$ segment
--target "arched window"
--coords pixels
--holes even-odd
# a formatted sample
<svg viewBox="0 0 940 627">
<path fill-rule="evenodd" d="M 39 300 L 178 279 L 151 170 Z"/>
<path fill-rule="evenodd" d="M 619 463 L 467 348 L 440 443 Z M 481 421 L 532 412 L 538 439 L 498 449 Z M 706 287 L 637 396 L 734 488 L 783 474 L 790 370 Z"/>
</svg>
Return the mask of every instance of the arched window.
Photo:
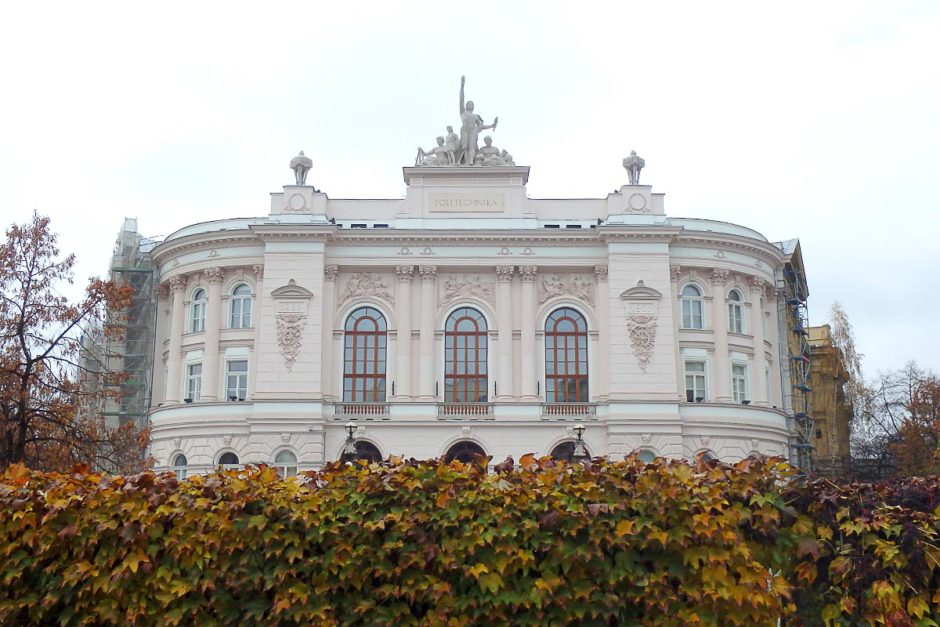
<svg viewBox="0 0 940 627">
<path fill-rule="evenodd" d="M 235 469 L 239 469 L 239 458 L 234 452 L 226 452 L 219 457 L 217 465 L 227 470 Z"/>
<path fill-rule="evenodd" d="M 698 457 L 700 457 L 703 462 L 709 462 L 717 460 L 717 457 L 710 451 L 707 450 L 699 453 Z"/>
<path fill-rule="evenodd" d="M 282 479 L 297 476 L 297 460 L 296 455 L 290 451 L 285 450 L 278 453 L 274 463 L 278 476 Z"/>
<path fill-rule="evenodd" d="M 485 452 L 479 445 L 471 441 L 460 441 L 450 447 L 444 457 L 445 462 L 459 461 L 466 464 L 473 462 L 476 457 L 485 457 Z"/>
<path fill-rule="evenodd" d="M 479 311 L 469 308 L 461 308 L 454 311 L 448 318 L 445 325 L 445 350 L 444 401 L 450 403 L 463 403 L 486 402 L 488 397 L 487 362 L 487 329 L 485 319 Z"/>
<path fill-rule="evenodd" d="M 201 332 L 205 330 L 206 298 L 206 292 L 201 287 L 193 293 L 191 305 L 190 328 L 192 332 Z"/>
<path fill-rule="evenodd" d="M 545 322 L 545 382 L 546 402 L 551 403 L 562 403 L 585 402 L 589 401 L 588 390 L 587 325 L 583 316 L 574 309 L 562 308 L 553 312 Z"/>
<path fill-rule="evenodd" d="M 364 460 L 370 463 L 377 463 L 382 461 L 382 457 L 378 448 L 370 442 L 362 440 L 357 440 L 355 444 L 356 450 L 356 456 L 357 460 Z"/>
<path fill-rule="evenodd" d="M 694 285 L 688 284 L 681 290 L 682 318 L 682 328 L 689 329 L 704 329 L 703 311 L 702 294 L 700 289 Z"/>
<path fill-rule="evenodd" d="M 187 466 L 188 464 L 187 459 L 184 454 L 178 454 L 173 461 L 172 468 L 178 480 L 183 481 L 187 476 Z"/>
<path fill-rule="evenodd" d="M 728 295 L 728 317 L 729 331 L 733 333 L 744 333 L 744 327 L 742 307 L 743 299 L 739 291 L 733 288 Z"/>
<path fill-rule="evenodd" d="M 231 296 L 230 319 L 230 329 L 251 328 L 251 313 L 252 305 L 251 288 L 246 284 L 239 284 L 233 291 Z"/>
<path fill-rule="evenodd" d="M 348 316 L 345 326 L 345 339 L 343 393 L 343 402 L 371 403 L 384 402 L 386 398 L 387 327 L 385 318 L 379 311 L 371 307 L 362 307 L 354 311 Z"/>
<path fill-rule="evenodd" d="M 550 453 L 551 457 L 556 460 L 569 462 L 573 461 L 575 442 L 571 441 L 565 441 L 567 442 L 562 442 L 555 446 Z M 585 448 L 588 458 L 591 457 L 590 453 L 586 447 Z"/>
</svg>

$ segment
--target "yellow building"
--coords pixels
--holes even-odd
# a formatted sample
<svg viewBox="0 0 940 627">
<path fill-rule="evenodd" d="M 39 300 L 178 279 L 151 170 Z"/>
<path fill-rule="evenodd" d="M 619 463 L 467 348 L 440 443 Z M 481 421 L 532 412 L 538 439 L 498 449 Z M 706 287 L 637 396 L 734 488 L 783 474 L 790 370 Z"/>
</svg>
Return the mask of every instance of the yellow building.
<svg viewBox="0 0 940 627">
<path fill-rule="evenodd" d="M 811 443 L 813 469 L 819 474 L 833 476 L 846 476 L 849 466 L 850 422 L 854 411 L 845 395 L 844 386 L 848 379 L 841 350 L 834 345 L 829 324 L 807 328 L 811 363 L 809 386 L 812 390 L 810 397 L 810 414 L 813 419 Z"/>
</svg>

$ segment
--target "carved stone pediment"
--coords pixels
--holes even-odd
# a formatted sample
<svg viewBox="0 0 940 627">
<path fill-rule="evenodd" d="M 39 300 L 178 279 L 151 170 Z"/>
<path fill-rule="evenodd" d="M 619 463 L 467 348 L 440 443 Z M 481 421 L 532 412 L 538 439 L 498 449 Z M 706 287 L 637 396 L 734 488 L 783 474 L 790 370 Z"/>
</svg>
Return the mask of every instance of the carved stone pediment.
<svg viewBox="0 0 940 627">
<path fill-rule="evenodd" d="M 278 299 L 311 299 L 315 295 L 311 291 L 301 286 L 297 285 L 294 279 L 289 279 L 288 284 L 275 289 L 271 293 L 271 297 Z"/>
<path fill-rule="evenodd" d="M 622 292 L 620 298 L 624 300 L 640 301 L 659 300 L 662 298 L 662 293 L 653 288 L 646 286 L 641 279 L 637 284 L 637 285 Z"/>
</svg>

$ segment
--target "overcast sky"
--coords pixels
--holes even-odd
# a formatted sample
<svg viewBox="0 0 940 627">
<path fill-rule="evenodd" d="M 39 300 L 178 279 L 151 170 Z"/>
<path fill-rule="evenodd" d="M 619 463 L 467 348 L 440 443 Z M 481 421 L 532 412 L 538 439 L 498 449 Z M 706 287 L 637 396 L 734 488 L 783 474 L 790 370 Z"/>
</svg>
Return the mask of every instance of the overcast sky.
<svg viewBox="0 0 940 627">
<path fill-rule="evenodd" d="M 494 143 L 531 168 L 530 197 L 602 197 L 628 180 L 620 162 L 633 148 L 647 160 L 642 181 L 665 193 L 667 215 L 726 220 L 755 228 L 773 241 L 800 237 L 807 266 L 812 323 L 826 323 L 831 302 L 841 301 L 854 325 L 867 376 L 911 361 L 940 371 L 940 227 L 940 2 L 609 2 L 382 2 L 220 3 L 48 2 L 6 3 L 0 10 L 0 213 L 4 224 L 27 220 L 34 208 L 51 217 L 64 249 L 78 254 L 80 277 L 104 273 L 123 217 L 138 217 L 141 232 L 157 238 L 196 221 L 267 214 L 269 193 L 292 181 L 288 160 L 302 148 L 315 164 L 307 180 L 334 198 L 403 196 L 402 165 L 411 165 L 417 146 L 431 147 L 447 123 L 456 126 L 459 77 L 467 74 L 467 94 L 487 121 L 500 116 Z"/>
</svg>

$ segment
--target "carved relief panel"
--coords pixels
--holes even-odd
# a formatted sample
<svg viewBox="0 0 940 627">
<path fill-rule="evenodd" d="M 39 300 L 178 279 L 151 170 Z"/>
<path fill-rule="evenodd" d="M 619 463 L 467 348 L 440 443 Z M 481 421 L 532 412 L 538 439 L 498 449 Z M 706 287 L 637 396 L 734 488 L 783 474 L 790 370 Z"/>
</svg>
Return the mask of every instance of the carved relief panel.
<svg viewBox="0 0 940 627">
<path fill-rule="evenodd" d="M 353 298 L 362 297 L 375 297 L 380 298 L 391 304 L 395 303 L 394 293 L 390 286 L 390 282 L 384 277 L 375 273 L 351 273 L 344 281 L 339 304 Z"/>
<path fill-rule="evenodd" d="M 661 292 L 646 286 L 641 279 L 636 286 L 621 293 L 621 298 L 624 302 L 626 308 L 627 326 L 632 350 L 637 358 L 640 369 L 645 373 L 654 352 L 659 303 L 662 297 Z"/>
<path fill-rule="evenodd" d="M 539 303 L 544 303 L 555 296 L 573 296 L 591 305 L 594 305 L 594 278 L 588 275 L 578 274 L 547 274 L 540 276 L 538 283 Z"/>
<path fill-rule="evenodd" d="M 494 304 L 494 298 L 495 286 L 491 279 L 478 274 L 448 274 L 442 276 L 440 283 L 440 295 L 439 300 L 442 305 L 460 298 L 473 297 Z"/>
<path fill-rule="evenodd" d="M 303 331 L 306 325 L 309 304 L 314 294 L 303 287 L 297 285 L 293 278 L 287 284 L 272 291 L 271 296 L 274 301 L 277 339 L 277 344 L 286 368 L 290 372 L 300 352 L 302 345 Z"/>
</svg>

